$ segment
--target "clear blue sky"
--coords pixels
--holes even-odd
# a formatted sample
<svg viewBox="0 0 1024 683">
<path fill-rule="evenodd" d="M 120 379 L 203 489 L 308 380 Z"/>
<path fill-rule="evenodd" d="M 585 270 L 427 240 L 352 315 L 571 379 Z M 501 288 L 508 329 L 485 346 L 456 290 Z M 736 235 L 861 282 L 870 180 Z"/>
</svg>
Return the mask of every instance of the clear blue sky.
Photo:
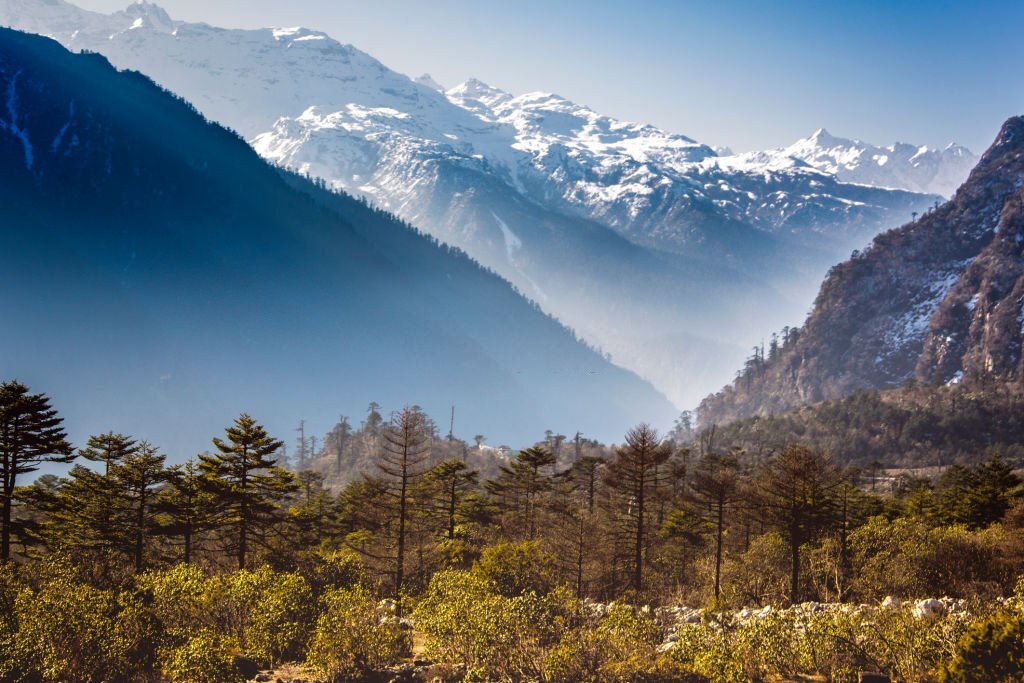
<svg viewBox="0 0 1024 683">
<path fill-rule="evenodd" d="M 622 118 L 653 123 L 708 143 L 743 150 L 781 146 L 824 126 L 833 133 L 882 144 L 896 140 L 934 145 L 956 140 L 979 152 L 989 144 L 1004 118 L 1024 111 L 1024 0 L 928 2 L 906 0 L 858 2 L 801 1 L 533 0 L 159 0 L 172 17 L 232 27 L 303 26 L 323 30 L 374 55 L 390 67 L 413 76 L 427 71 L 447 87 L 473 76 L 511 91 L 548 90 Z M 77 0 L 88 9 L 112 11 L 127 5 L 126 0 Z"/>
</svg>

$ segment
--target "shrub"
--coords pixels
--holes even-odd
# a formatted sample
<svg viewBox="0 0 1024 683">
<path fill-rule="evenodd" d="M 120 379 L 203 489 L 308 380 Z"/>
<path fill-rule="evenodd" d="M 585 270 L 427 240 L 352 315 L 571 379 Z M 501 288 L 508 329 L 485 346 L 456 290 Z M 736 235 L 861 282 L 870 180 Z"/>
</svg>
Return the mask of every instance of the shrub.
<svg viewBox="0 0 1024 683">
<path fill-rule="evenodd" d="M 562 589 L 543 596 L 533 592 L 511 597 L 498 593 L 494 583 L 477 571 L 447 570 L 436 573 L 413 615 L 419 628 L 427 635 L 426 653 L 429 658 L 444 662 L 465 664 L 469 675 L 491 680 L 538 678 L 550 649 L 573 624 L 576 603 Z"/>
<path fill-rule="evenodd" d="M 43 679 L 70 683 L 118 679 L 146 664 L 136 659 L 146 648 L 140 647 L 140 640 L 146 637 L 147 629 L 141 617 L 141 608 L 128 598 L 79 582 L 73 578 L 73 573 L 58 557 L 48 561 L 44 573 L 47 578 L 38 589 L 23 587 L 14 599 L 17 628 L 10 648 L 14 665 L 24 673 L 34 672 Z"/>
<path fill-rule="evenodd" d="M 958 643 L 953 657 L 941 670 L 939 680 L 948 683 L 967 683 L 973 681 L 989 681 L 993 683 L 1009 683 L 1024 680 L 1024 618 L 1019 614 L 1001 612 L 986 619 L 974 622 Z"/>
<path fill-rule="evenodd" d="M 322 600 L 323 610 L 317 621 L 307 655 L 307 662 L 312 671 L 329 681 L 350 680 L 368 672 L 381 669 L 397 662 L 408 649 L 407 637 L 396 621 L 384 617 L 371 595 L 361 587 L 330 590 Z"/>
<path fill-rule="evenodd" d="M 182 644 L 167 649 L 161 657 L 163 674 L 174 683 L 227 683 L 245 680 L 236 664 L 237 643 L 208 629 L 203 629 L 196 633 Z"/>
<path fill-rule="evenodd" d="M 550 592 L 555 584 L 556 561 L 554 557 L 542 550 L 537 542 L 524 542 L 500 544 L 487 547 L 473 568 L 473 571 L 491 583 L 495 592 L 507 597 L 513 597 L 532 592 L 541 595 Z"/>
</svg>

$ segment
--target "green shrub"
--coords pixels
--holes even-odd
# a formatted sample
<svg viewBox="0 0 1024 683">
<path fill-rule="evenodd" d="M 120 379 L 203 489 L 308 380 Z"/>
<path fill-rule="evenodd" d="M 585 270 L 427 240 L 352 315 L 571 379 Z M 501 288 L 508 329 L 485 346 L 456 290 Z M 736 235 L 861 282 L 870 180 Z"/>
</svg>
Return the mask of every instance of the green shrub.
<svg viewBox="0 0 1024 683">
<path fill-rule="evenodd" d="M 406 634 L 394 620 L 387 619 L 369 593 L 360 586 L 349 589 L 336 589 L 328 592 L 322 600 L 323 610 L 316 624 L 307 655 L 307 662 L 311 670 L 328 681 L 350 680 L 368 672 L 381 669 L 397 662 L 409 649 Z"/>
<path fill-rule="evenodd" d="M 1001 612 L 971 625 L 958 643 L 953 657 L 943 668 L 940 674 L 940 681 L 951 683 L 966 683 L 974 681 L 988 681 L 994 683 L 1010 683 L 1024 680 L 1024 616 L 1018 613 Z"/>
<path fill-rule="evenodd" d="M 161 656 L 163 674 L 170 680 L 176 683 L 227 683 L 245 680 L 236 664 L 237 656 L 237 643 L 205 628 L 197 632 L 179 645 L 166 649 Z"/>
<path fill-rule="evenodd" d="M 309 585 L 302 577 L 294 573 L 276 572 L 268 567 L 209 577 L 196 567 L 182 564 L 162 571 L 149 573 L 139 578 L 139 585 L 152 595 L 151 609 L 162 627 L 164 651 L 169 651 L 184 645 L 198 632 L 205 631 L 236 644 L 242 654 L 268 667 L 288 658 L 298 658 L 311 630 L 315 605 Z"/>
<path fill-rule="evenodd" d="M 27 678 L 32 671 L 43 679 L 71 683 L 118 679 L 146 664 L 136 658 L 145 650 L 140 641 L 146 637 L 146 626 L 142 620 L 141 608 L 128 598 L 78 582 L 69 568 L 61 566 L 60 558 L 53 558 L 45 569 L 46 581 L 37 589 L 23 587 L 14 599 L 17 628 L 10 648 L 14 665 Z"/>
<path fill-rule="evenodd" d="M 496 592 L 507 597 L 513 597 L 532 592 L 541 595 L 548 593 L 555 585 L 556 562 L 554 557 L 542 550 L 537 542 L 523 542 L 500 544 L 487 547 L 473 568 L 474 572 L 483 577 L 492 584 Z"/>
<path fill-rule="evenodd" d="M 575 614 L 575 603 L 562 589 L 543 596 L 530 592 L 513 598 L 497 592 L 494 583 L 478 571 L 447 570 L 436 573 L 413 615 L 419 629 L 427 635 L 426 657 L 442 662 L 465 664 L 471 675 L 490 680 L 536 678 L 540 676 L 549 651 L 572 625 Z"/>
</svg>

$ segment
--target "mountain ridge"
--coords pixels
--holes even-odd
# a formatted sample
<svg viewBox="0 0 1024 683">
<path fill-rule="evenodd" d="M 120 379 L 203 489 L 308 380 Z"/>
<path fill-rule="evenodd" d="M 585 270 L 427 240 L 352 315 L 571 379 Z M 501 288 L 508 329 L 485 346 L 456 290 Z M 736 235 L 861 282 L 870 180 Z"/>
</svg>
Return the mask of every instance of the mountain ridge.
<svg viewBox="0 0 1024 683">
<path fill-rule="evenodd" d="M 454 403 L 465 427 L 490 435 L 496 442 L 529 443 L 547 428 L 587 431 L 611 440 L 637 420 L 670 421 L 676 411 L 655 389 L 580 344 L 571 333 L 469 257 L 350 197 L 334 194 L 331 207 L 315 198 L 316 187 L 265 164 L 239 136 L 206 121 L 191 104 L 172 96 L 138 72 L 116 72 L 102 55 L 73 55 L 50 39 L 0 28 L 0 88 L 8 95 L 0 119 L 0 193 L 7 209 L 2 227 L 6 245 L 0 263 L 8 277 L 0 306 L 5 319 L 18 321 L 17 332 L 0 340 L 0 371 L 46 391 L 76 418 L 68 425 L 77 438 L 114 426 L 153 440 L 178 457 L 197 452 L 237 411 L 250 410 L 283 434 L 302 417 L 314 424 L 333 425 L 339 409 L 354 415 L 371 399 L 393 408 L 416 402 L 435 415 L 445 415 Z M 104 423 L 114 404 L 125 426 Z"/>
</svg>

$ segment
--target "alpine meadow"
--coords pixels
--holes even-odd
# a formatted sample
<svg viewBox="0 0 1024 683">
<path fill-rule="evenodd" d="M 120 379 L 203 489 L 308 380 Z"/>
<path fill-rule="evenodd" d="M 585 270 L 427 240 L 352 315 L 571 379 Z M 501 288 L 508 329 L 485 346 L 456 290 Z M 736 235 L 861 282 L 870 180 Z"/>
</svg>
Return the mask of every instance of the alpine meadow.
<svg viewBox="0 0 1024 683">
<path fill-rule="evenodd" d="M 1023 6 L 1011 0 L 948 3 L 662 2 L 254 0 L 242 1 L 0 0 L 0 683 L 812 683 L 1017 683 L 1024 680 L 1024 75 Z"/>
</svg>

